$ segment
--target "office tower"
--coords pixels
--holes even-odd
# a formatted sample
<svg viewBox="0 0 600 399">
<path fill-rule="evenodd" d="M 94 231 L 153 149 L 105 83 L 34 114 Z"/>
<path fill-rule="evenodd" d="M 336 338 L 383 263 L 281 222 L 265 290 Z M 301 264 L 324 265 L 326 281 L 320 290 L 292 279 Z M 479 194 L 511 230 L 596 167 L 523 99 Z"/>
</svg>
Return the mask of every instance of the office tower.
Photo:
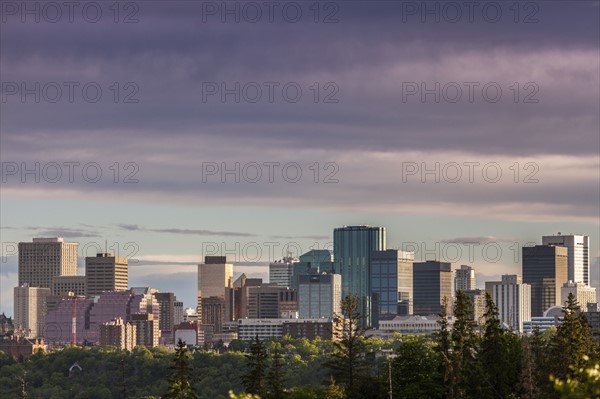
<svg viewBox="0 0 600 399">
<path fill-rule="evenodd" d="M 462 290 L 462 291 L 475 290 L 476 286 L 475 272 L 473 268 L 469 266 L 465 265 L 461 265 L 461 267 L 455 271 L 454 286 L 455 291 Z"/>
<path fill-rule="evenodd" d="M 387 250 L 385 251 L 374 251 L 371 256 L 371 274 L 373 326 L 377 328 L 379 320 L 393 318 L 398 315 L 405 315 L 412 314 L 413 308 L 413 271 L 414 253 L 396 250 Z"/>
<path fill-rule="evenodd" d="M 159 328 L 161 331 L 161 336 L 165 338 L 169 343 L 173 342 L 173 338 L 174 326 L 182 322 L 183 316 L 181 313 L 181 321 L 176 320 L 176 312 L 175 307 L 177 298 L 174 293 L 154 293 L 154 298 L 155 298 L 159 308 Z M 181 307 L 181 312 L 184 310 Z"/>
<path fill-rule="evenodd" d="M 360 299 L 360 307 L 359 311 L 362 316 L 362 327 L 371 327 L 371 255 L 373 251 L 381 251 L 386 250 L 386 229 L 381 227 L 359 226 L 347 226 L 334 229 L 334 272 L 342 275 L 342 298 L 352 294 Z"/>
<path fill-rule="evenodd" d="M 135 326 L 136 338 L 137 345 L 142 345 L 150 348 L 158 346 L 160 334 L 158 320 L 156 320 L 152 314 L 145 313 L 131 314 L 131 324 Z"/>
<path fill-rule="evenodd" d="M 290 289 L 286 287 L 273 286 L 269 284 L 264 284 L 256 286 L 247 286 L 247 311 L 244 317 L 257 319 L 268 318 L 279 318 L 284 311 L 297 311 L 297 302 L 296 291 Z"/>
<path fill-rule="evenodd" d="M 474 289 L 472 290 L 468 290 L 462 291 L 470 298 L 472 314 L 471 318 L 479 325 L 483 325 L 485 323 L 486 301 L 486 291 L 479 289 Z"/>
<path fill-rule="evenodd" d="M 122 350 L 132 351 L 136 344 L 136 328 L 131 322 L 125 322 L 120 318 L 101 324 L 99 331 L 99 345 L 107 345 L 114 346 Z"/>
<path fill-rule="evenodd" d="M 86 276 L 74 275 L 72 276 L 57 276 L 53 277 L 52 295 L 59 296 L 67 295 L 71 293 L 78 296 L 82 296 L 86 295 Z"/>
<path fill-rule="evenodd" d="M 575 299 L 579 304 L 579 305 L 583 312 L 587 309 L 588 304 L 592 303 L 596 303 L 596 289 L 587 285 L 583 283 L 577 283 L 570 281 L 563 284 L 561 288 L 561 303 L 563 307 L 567 300 L 570 293 L 574 294 Z"/>
<path fill-rule="evenodd" d="M 128 260 L 124 257 L 118 257 L 108 253 L 100 253 L 93 257 L 86 257 L 87 296 L 98 295 L 105 291 L 128 291 Z"/>
<path fill-rule="evenodd" d="M 226 307 L 226 301 L 224 297 L 213 297 L 203 298 L 201 302 L 202 326 L 212 326 L 212 333 L 222 333 L 222 323 L 228 321 L 226 317 L 227 312 Z"/>
<path fill-rule="evenodd" d="M 531 286 L 528 284 L 523 284 L 521 276 L 515 275 L 503 275 L 501 282 L 493 287 L 492 298 L 497 307 L 500 320 L 512 329 L 519 332 L 523 332 L 523 325 L 524 321 L 531 320 Z"/>
<path fill-rule="evenodd" d="M 491 296 L 493 296 L 494 288 L 497 284 L 498 285 L 502 283 L 502 281 L 486 281 L 485 284 L 485 291 Z"/>
<path fill-rule="evenodd" d="M 452 274 L 451 263 L 436 261 L 428 261 L 424 262 L 416 262 L 413 266 L 413 288 L 414 298 L 413 307 L 415 315 L 421 315 L 425 316 L 439 313 L 441 311 L 444 298 L 447 298 L 447 303 L 446 312 L 450 315 L 452 312 Z"/>
<path fill-rule="evenodd" d="M 341 315 L 341 276 L 338 274 L 320 274 L 316 275 L 300 275 L 298 278 L 298 309 L 300 318 L 332 318 L 336 315 Z"/>
<path fill-rule="evenodd" d="M 328 274 L 333 273 L 334 266 L 333 261 L 333 255 L 331 251 L 325 249 L 321 250 L 311 250 L 300 256 L 299 261 L 293 264 L 291 283 L 290 289 L 298 289 L 298 275 L 306 275 L 328 273 Z"/>
<path fill-rule="evenodd" d="M 52 289 L 53 277 L 67 275 L 77 275 L 77 261 L 78 243 L 66 243 L 62 237 L 56 237 L 54 238 L 33 238 L 32 242 L 20 242 L 18 245 L 18 286 L 26 285 L 30 287 L 39 287 Z"/>
<path fill-rule="evenodd" d="M 24 285 L 14 288 L 14 316 L 15 334 L 22 334 L 27 338 L 43 338 L 46 313 L 46 299 L 50 294 L 50 288 L 31 287 Z"/>
<path fill-rule="evenodd" d="M 556 235 L 542 237 L 542 244 L 546 245 L 563 246 L 568 248 L 568 276 L 567 280 L 575 282 L 582 282 L 590 286 L 590 262 L 589 241 L 589 237 L 585 235 L 562 235 L 560 232 Z"/>
<path fill-rule="evenodd" d="M 75 341 L 77 345 L 95 343 L 95 339 L 97 335 L 97 330 L 94 334 L 90 334 L 89 325 L 91 308 L 94 306 L 94 300 L 83 297 L 70 297 L 60 301 L 54 310 L 48 311 L 45 322 L 45 342 L 49 344 L 59 345 L 72 344 L 73 332 L 75 332 Z M 75 320 L 73 323 L 73 310 L 75 310 Z"/>
<path fill-rule="evenodd" d="M 224 320 L 221 320 L 220 324 L 224 321 L 232 320 L 234 315 L 233 272 L 233 265 L 227 263 L 225 256 L 205 256 L 205 263 L 198 266 L 198 300 L 197 309 L 198 315 L 203 324 L 208 324 L 208 320 L 205 319 L 202 313 L 202 301 L 209 298 L 222 299 L 225 305 L 225 311 L 223 314 Z"/>
<path fill-rule="evenodd" d="M 523 247 L 522 264 L 522 278 L 523 282 L 531 286 L 531 317 L 541 317 L 546 310 L 553 306 L 560 305 L 561 295 L 560 291 L 563 284 L 567 282 L 568 270 L 568 248 L 561 246 L 538 245 L 531 247 Z"/>
<path fill-rule="evenodd" d="M 184 311 L 183 302 L 177 300 L 174 304 L 174 325 L 178 325 L 184 322 Z"/>
<path fill-rule="evenodd" d="M 293 268 L 294 264 L 298 262 L 298 259 L 291 257 L 287 257 L 283 259 L 269 264 L 269 283 L 276 286 L 289 287 L 291 286 L 291 280 L 293 272 Z"/>
</svg>

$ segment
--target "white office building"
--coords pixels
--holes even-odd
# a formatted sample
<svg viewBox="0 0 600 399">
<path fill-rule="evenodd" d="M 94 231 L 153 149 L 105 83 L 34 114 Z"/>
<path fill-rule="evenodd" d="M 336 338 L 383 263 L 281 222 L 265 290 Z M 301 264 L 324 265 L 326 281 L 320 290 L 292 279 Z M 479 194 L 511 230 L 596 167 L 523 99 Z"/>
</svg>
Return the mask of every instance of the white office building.
<svg viewBox="0 0 600 399">
<path fill-rule="evenodd" d="M 587 285 L 583 283 L 577 283 L 570 281 L 563 284 L 561 288 L 561 301 L 563 306 L 567 300 L 570 293 L 572 293 L 584 312 L 587 308 L 588 303 L 596 303 L 596 288 Z"/>
<path fill-rule="evenodd" d="M 493 291 L 492 298 L 498 309 L 499 316 L 500 320 L 512 329 L 516 331 L 523 332 L 524 322 L 531 320 L 531 286 L 528 284 L 523 284 L 520 276 L 514 275 L 503 275 L 500 283 L 493 285 Z"/>
<path fill-rule="evenodd" d="M 455 292 L 459 290 L 466 291 L 476 290 L 476 283 L 475 272 L 473 268 L 469 266 L 465 265 L 461 265 L 459 269 L 455 270 L 454 286 Z"/>
<path fill-rule="evenodd" d="M 550 245 L 563 246 L 568 248 L 567 260 L 568 262 L 568 280 L 575 282 L 582 282 L 589 286 L 590 282 L 590 264 L 589 241 L 589 236 L 583 235 L 562 235 L 560 232 L 556 235 L 542 237 L 542 245 Z"/>
<path fill-rule="evenodd" d="M 299 262 L 297 258 L 287 257 L 283 259 L 269 264 L 269 284 L 282 287 L 291 287 L 291 283 L 293 272 L 293 264 Z"/>
<path fill-rule="evenodd" d="M 77 274 L 77 261 L 78 243 L 66 243 L 62 237 L 56 237 L 52 238 L 33 238 L 32 242 L 20 242 L 18 245 L 18 286 L 27 285 L 30 287 L 41 287 L 53 290 L 53 278 L 56 276 L 73 276 Z"/>
</svg>

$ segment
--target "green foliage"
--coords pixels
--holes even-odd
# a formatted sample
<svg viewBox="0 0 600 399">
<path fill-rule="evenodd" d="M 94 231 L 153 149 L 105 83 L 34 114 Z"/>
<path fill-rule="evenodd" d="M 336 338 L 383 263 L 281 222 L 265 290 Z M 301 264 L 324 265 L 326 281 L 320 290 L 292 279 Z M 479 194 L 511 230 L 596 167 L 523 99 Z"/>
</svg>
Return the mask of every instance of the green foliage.
<svg viewBox="0 0 600 399">
<path fill-rule="evenodd" d="M 440 373 L 439 358 L 434 348 L 434 343 L 429 339 L 421 337 L 406 336 L 402 341 L 396 351 L 396 356 L 392 362 L 393 396 L 400 398 L 409 398 L 420 399 L 441 398 L 444 390 Z"/>
<path fill-rule="evenodd" d="M 562 399 L 579 399 L 596 398 L 600 397 L 600 363 L 596 363 L 588 367 L 577 368 L 573 366 L 571 369 L 573 376 L 563 380 L 553 378 L 555 388 L 560 394 Z M 583 363 L 588 363 L 590 359 L 585 356 L 581 359 Z"/>
<path fill-rule="evenodd" d="M 249 348 L 249 352 L 246 356 L 247 362 L 247 372 L 242 377 L 242 383 L 247 393 L 255 394 L 263 398 L 266 397 L 267 390 L 265 376 L 266 378 L 267 366 L 267 351 L 263 342 L 256 336 Z"/>
<path fill-rule="evenodd" d="M 197 398 L 192 385 L 192 368 L 189 363 L 189 356 L 186 345 L 181 339 L 179 339 L 175 350 L 175 355 L 172 366 L 170 368 L 171 373 L 168 379 L 169 387 L 166 398 L 195 399 Z"/>
<path fill-rule="evenodd" d="M 280 344 L 276 342 L 271 352 L 271 362 L 267 376 L 268 398 L 273 399 L 282 399 L 286 396 L 284 378 L 284 360 L 281 351 Z"/>
<path fill-rule="evenodd" d="M 364 331 L 361 326 L 362 317 L 359 312 L 360 304 L 360 299 L 355 296 L 349 295 L 342 301 L 342 311 L 345 316 L 342 320 L 342 338 L 338 341 L 334 341 L 334 350 L 331 354 L 331 358 L 324 364 L 332 371 L 333 376 L 344 386 L 346 394 L 349 399 L 358 398 L 362 398 L 360 388 L 362 381 L 368 374 L 368 368 L 365 360 L 365 356 L 367 352 L 365 340 L 363 336 Z"/>
</svg>

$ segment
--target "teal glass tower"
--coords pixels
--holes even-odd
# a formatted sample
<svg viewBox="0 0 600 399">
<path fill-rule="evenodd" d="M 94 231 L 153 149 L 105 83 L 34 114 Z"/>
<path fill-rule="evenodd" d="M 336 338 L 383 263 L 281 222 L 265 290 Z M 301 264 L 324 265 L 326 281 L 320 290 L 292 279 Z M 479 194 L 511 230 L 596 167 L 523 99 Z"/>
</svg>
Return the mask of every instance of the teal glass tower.
<svg viewBox="0 0 600 399">
<path fill-rule="evenodd" d="M 371 283 L 371 252 L 386 250 L 386 229 L 381 227 L 364 226 L 347 226 L 334 229 L 334 273 L 342 274 L 342 297 L 344 298 L 349 295 L 354 295 L 360 298 L 361 306 L 361 313 L 363 317 L 363 327 L 368 328 L 372 327 L 371 319 L 371 298 L 372 294 Z"/>
</svg>

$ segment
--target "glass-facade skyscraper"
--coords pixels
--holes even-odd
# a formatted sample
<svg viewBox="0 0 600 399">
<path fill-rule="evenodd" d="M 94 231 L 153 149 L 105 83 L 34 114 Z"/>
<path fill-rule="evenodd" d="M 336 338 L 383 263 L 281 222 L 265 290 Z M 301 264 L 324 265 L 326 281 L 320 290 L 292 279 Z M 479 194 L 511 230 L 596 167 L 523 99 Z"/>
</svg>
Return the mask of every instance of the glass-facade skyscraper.
<svg viewBox="0 0 600 399">
<path fill-rule="evenodd" d="M 412 314 L 413 296 L 413 271 L 414 253 L 388 249 L 385 251 L 373 251 L 371 258 L 371 278 L 372 300 L 372 323 L 373 327 L 378 327 L 379 320 L 384 319 L 391 319 L 398 315 L 407 315 Z"/>
<path fill-rule="evenodd" d="M 333 235 L 334 241 L 334 272 L 342 275 L 342 298 L 352 294 L 360 298 L 361 306 L 361 314 L 363 318 L 363 327 L 371 327 L 371 298 L 372 294 L 371 283 L 371 252 L 386 250 L 386 230 L 382 227 L 373 227 L 372 226 L 347 226 L 334 229 Z"/>
</svg>

